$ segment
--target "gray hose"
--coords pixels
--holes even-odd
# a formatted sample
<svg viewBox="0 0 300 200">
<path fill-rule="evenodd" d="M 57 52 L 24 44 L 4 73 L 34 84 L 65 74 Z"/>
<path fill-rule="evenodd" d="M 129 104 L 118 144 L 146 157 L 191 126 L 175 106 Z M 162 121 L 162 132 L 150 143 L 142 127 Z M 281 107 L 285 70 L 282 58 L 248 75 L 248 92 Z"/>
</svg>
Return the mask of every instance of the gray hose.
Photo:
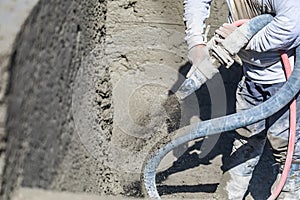
<svg viewBox="0 0 300 200">
<path fill-rule="evenodd" d="M 251 109 L 230 115 L 210 120 L 197 123 L 180 129 L 163 139 L 154 146 L 145 160 L 142 173 L 143 188 L 145 193 L 151 198 L 156 199 L 161 199 L 157 191 L 155 180 L 156 170 L 163 157 L 173 149 L 187 142 L 210 135 L 233 130 L 255 123 L 272 115 L 277 112 L 291 101 L 300 90 L 300 60 L 296 59 L 295 67 L 291 76 L 281 89 L 272 97 L 265 102 Z M 296 47 L 296 57 L 300 59 L 300 52 L 300 47 Z"/>
<path fill-rule="evenodd" d="M 222 43 L 222 48 L 219 49 L 226 49 L 223 53 L 228 54 L 229 52 L 230 56 L 228 57 L 234 57 L 238 53 L 240 49 L 246 45 L 251 38 L 255 34 L 273 20 L 273 16 L 269 14 L 266 14 L 255 17 L 248 21 L 243 25 L 230 34 Z M 200 69 L 193 72 L 190 77 L 185 80 L 176 92 L 176 95 L 181 99 L 185 98 L 194 92 L 202 86 L 207 80 L 212 78 L 215 74 L 219 72 L 217 68 L 223 63 L 224 56 L 218 57 L 218 54 L 213 54 L 210 58 L 204 59 L 197 64 L 201 66 L 198 66 L 197 69 Z M 207 43 L 207 47 L 213 51 L 213 47 L 219 45 L 214 45 L 214 37 Z M 216 55 L 217 57 L 213 56 Z"/>
</svg>

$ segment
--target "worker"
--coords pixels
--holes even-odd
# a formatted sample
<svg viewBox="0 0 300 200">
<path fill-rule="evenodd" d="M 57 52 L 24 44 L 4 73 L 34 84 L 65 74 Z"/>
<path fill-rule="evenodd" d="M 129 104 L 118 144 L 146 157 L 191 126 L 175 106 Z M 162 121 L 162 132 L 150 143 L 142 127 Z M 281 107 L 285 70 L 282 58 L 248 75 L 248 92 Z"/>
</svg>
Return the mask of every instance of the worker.
<svg viewBox="0 0 300 200">
<path fill-rule="evenodd" d="M 295 59 L 295 49 L 300 43 L 300 24 L 298 21 L 300 18 L 300 3 L 296 0 L 227 0 L 229 11 L 228 23 L 224 24 L 214 32 L 220 37 L 217 42 L 221 42 L 237 28 L 229 23 L 242 19 L 249 19 L 259 15 L 267 13 L 271 14 L 275 17 L 268 25 L 258 32 L 238 54 L 243 62 L 242 66 L 243 76 L 238 86 L 236 93 L 236 108 L 237 112 L 249 109 L 267 100 L 277 92 L 286 80 L 283 66 L 280 57 L 280 51 L 286 52 L 293 67 Z M 289 104 L 272 116 L 249 126 L 237 130 L 228 164 L 223 166 L 224 171 L 221 182 L 216 193 L 217 199 L 234 199 L 238 200 L 243 199 L 248 189 L 248 186 L 254 170 L 260 158 L 267 140 L 270 142 L 275 160 L 278 165 L 279 175 L 282 171 L 285 160 L 288 142 L 289 128 Z M 206 26 L 205 22 L 210 13 L 211 0 L 184 0 L 184 19 L 186 26 L 186 40 L 188 47 L 188 58 L 192 64 L 192 68 L 196 68 L 198 63 L 203 59 L 210 55 L 207 50 L 204 35 Z M 294 154 L 290 172 L 286 183 L 278 199 L 300 199 L 300 139 L 299 135 L 300 113 L 300 99 L 297 94 L 297 134 Z M 193 71 L 191 69 L 187 76 Z"/>
</svg>

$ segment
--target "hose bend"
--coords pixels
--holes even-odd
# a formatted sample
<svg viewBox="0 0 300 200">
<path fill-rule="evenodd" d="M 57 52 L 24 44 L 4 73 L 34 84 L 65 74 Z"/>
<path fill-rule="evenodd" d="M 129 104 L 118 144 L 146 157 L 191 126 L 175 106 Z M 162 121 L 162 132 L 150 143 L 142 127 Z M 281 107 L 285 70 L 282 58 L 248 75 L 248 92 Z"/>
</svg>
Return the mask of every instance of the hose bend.
<svg viewBox="0 0 300 200">
<path fill-rule="evenodd" d="M 156 186 L 155 180 L 156 174 L 156 170 L 161 160 L 173 149 L 189 141 L 190 141 L 207 136 L 229 131 L 255 123 L 272 115 L 277 112 L 291 101 L 300 90 L 300 59 L 296 59 L 295 67 L 289 79 L 276 94 L 265 102 L 251 109 L 245 111 L 222 117 L 200 122 L 180 129 L 170 134 L 154 146 L 146 158 L 143 166 L 142 177 L 142 186 L 145 194 L 152 199 L 160 199 Z M 296 57 L 300 58 L 300 47 L 296 47 Z"/>
</svg>

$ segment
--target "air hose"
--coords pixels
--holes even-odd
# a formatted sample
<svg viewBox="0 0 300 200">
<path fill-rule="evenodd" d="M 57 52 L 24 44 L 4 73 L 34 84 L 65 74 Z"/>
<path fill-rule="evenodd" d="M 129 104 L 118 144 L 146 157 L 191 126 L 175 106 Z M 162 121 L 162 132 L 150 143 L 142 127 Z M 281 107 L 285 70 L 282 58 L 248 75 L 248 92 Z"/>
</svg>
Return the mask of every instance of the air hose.
<svg viewBox="0 0 300 200">
<path fill-rule="evenodd" d="M 175 148 L 190 141 L 223 132 L 230 131 L 253 124 L 271 116 L 292 101 L 292 100 L 300 90 L 300 59 L 296 59 L 295 66 L 293 71 L 289 79 L 275 95 L 263 103 L 255 107 L 245 111 L 222 117 L 196 123 L 179 129 L 165 137 L 160 142 L 153 146 L 145 160 L 142 171 L 142 185 L 145 195 L 153 199 L 160 199 L 156 186 L 155 178 L 156 176 L 156 170 L 161 160 L 171 151 Z M 249 39 L 258 31 L 264 26 L 258 26 L 266 23 L 266 21 L 270 22 L 270 16 L 266 15 L 264 19 L 261 14 L 259 22 L 250 20 L 242 26 L 247 32 L 245 33 Z M 282 189 L 281 186 L 279 193 L 277 188 L 274 194 L 268 199 L 275 199 Z M 296 57 L 300 57 L 300 47 L 296 47 Z M 288 160 L 292 155 L 287 154 L 287 161 L 285 165 L 285 171 L 288 164 L 289 166 Z M 289 142 L 289 148 L 293 148 L 294 142 Z M 279 186 L 284 184 L 285 180 L 281 180 Z M 233 50 L 236 51 L 238 47 L 233 46 Z M 239 43 L 235 46 L 241 45 Z M 251 32 L 252 36 L 250 38 Z"/>
<path fill-rule="evenodd" d="M 268 200 L 272 200 L 276 199 L 282 190 L 287 179 L 289 173 L 293 158 L 295 142 L 296 142 L 296 118 L 297 120 L 296 111 L 296 99 L 294 98 L 290 105 L 290 124 L 288 148 L 287 152 L 286 159 L 283 171 L 279 181 L 275 189 L 272 194 L 268 199 Z M 288 57 L 286 53 L 281 53 L 281 56 L 285 71 L 287 80 L 291 76 L 292 70 Z M 299 55 L 300 54 L 296 55 L 298 57 Z"/>
</svg>

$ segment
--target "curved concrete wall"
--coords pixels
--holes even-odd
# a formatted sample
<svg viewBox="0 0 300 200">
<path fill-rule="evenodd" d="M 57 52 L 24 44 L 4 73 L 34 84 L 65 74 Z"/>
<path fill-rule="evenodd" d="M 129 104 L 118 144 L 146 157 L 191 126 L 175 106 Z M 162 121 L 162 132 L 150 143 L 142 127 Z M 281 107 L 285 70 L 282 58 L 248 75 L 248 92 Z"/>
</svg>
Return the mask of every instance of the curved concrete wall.
<svg viewBox="0 0 300 200">
<path fill-rule="evenodd" d="M 16 40 L 15 49 L 10 66 L 10 82 L 8 98 L 8 109 L 6 163 L 3 180 L 2 192 L 5 199 L 16 185 L 40 188 L 75 191 L 91 191 L 101 193 L 116 193 L 120 191 L 115 174 L 91 157 L 82 145 L 75 131 L 71 108 L 74 83 L 77 71 L 81 64 L 82 58 L 86 55 L 97 45 L 102 45 L 102 50 L 95 55 L 97 62 L 103 58 L 104 50 L 106 5 L 106 1 L 45 1 L 41 0 L 36 6 L 26 21 L 22 30 Z M 106 83 L 110 80 L 105 78 L 106 74 L 101 73 L 99 77 Z M 102 63 L 98 67 L 102 69 L 108 68 Z"/>
<path fill-rule="evenodd" d="M 37 0 L 20 0 L 12 1 L 8 0 L 4 0 L 0 2 L 0 56 L 0 182 L 2 182 L 2 174 L 4 169 L 5 163 L 5 149 L 6 143 L 5 138 L 6 108 L 6 102 L 5 95 L 7 91 L 7 88 L 9 76 L 8 65 L 13 49 L 13 44 L 16 36 L 20 30 L 22 25 L 34 6 L 37 2 Z"/>
</svg>

